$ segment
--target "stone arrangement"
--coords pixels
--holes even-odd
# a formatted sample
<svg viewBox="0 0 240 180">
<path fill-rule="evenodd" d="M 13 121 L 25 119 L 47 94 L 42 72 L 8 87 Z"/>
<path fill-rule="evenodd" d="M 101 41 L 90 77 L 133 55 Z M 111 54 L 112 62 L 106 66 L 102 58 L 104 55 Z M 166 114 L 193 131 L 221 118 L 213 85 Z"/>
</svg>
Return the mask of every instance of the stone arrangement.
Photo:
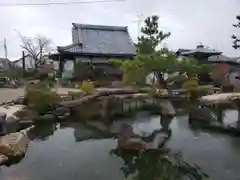
<svg viewBox="0 0 240 180">
<path fill-rule="evenodd" d="M 0 165 L 5 163 L 7 160 L 13 158 L 11 157 L 24 156 L 27 151 L 28 145 L 30 141 L 27 135 L 27 132 L 34 127 L 30 127 L 19 132 L 13 133 L 8 134 L 0 137 Z"/>
</svg>

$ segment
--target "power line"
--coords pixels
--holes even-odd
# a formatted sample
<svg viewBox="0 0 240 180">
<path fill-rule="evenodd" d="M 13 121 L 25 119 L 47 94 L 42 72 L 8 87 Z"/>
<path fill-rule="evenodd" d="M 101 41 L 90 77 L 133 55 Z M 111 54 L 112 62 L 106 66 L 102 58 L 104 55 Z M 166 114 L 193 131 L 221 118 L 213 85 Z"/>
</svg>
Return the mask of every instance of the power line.
<svg viewBox="0 0 240 180">
<path fill-rule="evenodd" d="M 123 1 L 127 1 L 125 0 L 95 0 L 91 1 L 78 1 L 62 2 L 56 2 L 40 3 L 0 3 L 0 7 L 7 7 L 24 6 L 44 6 L 61 5 L 69 5 L 82 4 L 99 3 L 111 3 Z"/>
</svg>

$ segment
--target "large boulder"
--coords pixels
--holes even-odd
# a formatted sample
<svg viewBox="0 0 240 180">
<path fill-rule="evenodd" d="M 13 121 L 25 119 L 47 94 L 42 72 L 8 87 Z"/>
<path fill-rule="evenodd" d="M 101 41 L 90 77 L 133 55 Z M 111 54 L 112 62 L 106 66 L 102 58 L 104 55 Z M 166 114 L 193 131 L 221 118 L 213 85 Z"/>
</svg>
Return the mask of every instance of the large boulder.
<svg viewBox="0 0 240 180">
<path fill-rule="evenodd" d="M 161 100 L 159 104 L 161 109 L 161 114 L 164 116 L 168 116 L 172 117 L 176 115 L 176 111 L 172 103 L 168 100 Z"/>
<path fill-rule="evenodd" d="M 19 111 L 20 111 L 26 107 L 22 105 L 13 105 L 11 106 L 3 106 L 5 107 L 1 106 L 0 108 L 0 112 L 6 114 L 6 120 L 5 118 L 6 124 L 7 133 L 16 132 L 20 127 L 19 123 L 20 119 L 14 114 Z"/>
<path fill-rule="evenodd" d="M 0 154 L 7 156 L 7 157 L 20 156 L 24 155 L 26 153 L 28 145 L 30 141 L 26 134 L 23 132 L 16 132 L 18 133 L 13 133 L 5 135 L 0 138 Z"/>
<path fill-rule="evenodd" d="M 199 122 L 204 124 L 216 121 L 217 119 L 216 115 L 215 115 L 211 109 L 207 107 L 193 106 L 194 107 L 190 108 L 189 113 L 189 124 L 191 124 L 195 122 Z"/>
</svg>

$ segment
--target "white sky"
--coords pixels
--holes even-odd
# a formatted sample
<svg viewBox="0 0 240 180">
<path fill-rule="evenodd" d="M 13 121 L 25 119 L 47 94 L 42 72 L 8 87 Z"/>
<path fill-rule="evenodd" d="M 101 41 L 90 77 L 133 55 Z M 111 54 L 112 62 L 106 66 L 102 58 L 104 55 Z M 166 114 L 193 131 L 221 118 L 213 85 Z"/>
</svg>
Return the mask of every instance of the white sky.
<svg viewBox="0 0 240 180">
<path fill-rule="evenodd" d="M 231 35 L 238 30 L 232 27 L 232 24 L 236 22 L 236 15 L 240 13 L 240 0 L 126 0 L 122 2 L 106 3 L 96 3 L 61 6 L 51 6 L 37 7 L 31 6 L 19 7 L 0 7 L 0 21 L 1 27 L 0 32 L 0 56 L 4 56 L 3 43 L 3 39 L 7 37 L 8 55 L 11 60 L 21 56 L 21 41 L 17 32 L 21 32 L 23 36 L 33 36 L 37 34 L 43 35 L 51 39 L 55 45 L 66 45 L 71 43 L 71 31 L 72 23 L 100 24 L 105 25 L 129 26 L 129 31 L 133 40 L 136 40 L 138 30 L 136 21 L 138 15 L 142 14 L 143 19 L 150 15 L 160 15 L 160 26 L 163 30 L 172 32 L 172 34 L 166 43 L 169 48 L 175 50 L 179 48 L 195 48 L 197 44 L 201 43 L 212 48 L 222 51 L 225 55 L 232 56 L 240 56 L 240 50 L 233 50 L 232 45 Z M 0 3 L 30 3 L 59 2 L 67 2 L 67 0 L 0 0 Z M 240 33 L 240 29 L 237 31 Z"/>
</svg>

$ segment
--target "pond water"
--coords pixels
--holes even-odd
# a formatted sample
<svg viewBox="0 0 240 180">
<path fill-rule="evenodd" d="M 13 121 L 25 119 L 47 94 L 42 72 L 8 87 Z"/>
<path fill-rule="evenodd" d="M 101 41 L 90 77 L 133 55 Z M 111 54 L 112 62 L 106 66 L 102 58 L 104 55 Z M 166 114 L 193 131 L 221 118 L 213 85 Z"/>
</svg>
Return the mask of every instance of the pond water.
<svg viewBox="0 0 240 180">
<path fill-rule="evenodd" d="M 97 139 L 97 135 L 94 140 L 84 140 L 89 132 L 81 125 L 76 123 L 71 123 L 67 124 L 61 124 L 53 125 L 49 124 L 41 127 L 34 132 L 35 139 L 31 141 L 26 156 L 20 162 L 7 166 L 0 167 L 0 180 L 74 180 L 78 179 L 85 180 L 105 180 L 107 179 L 122 180 L 126 179 L 121 168 L 124 163 L 120 158 L 110 154 L 110 151 L 116 148 L 117 144 L 116 140 L 112 139 Z M 175 152 L 181 152 L 184 159 L 190 163 L 196 164 L 202 168 L 205 172 L 209 174 L 212 180 L 240 179 L 240 174 L 239 170 L 240 162 L 240 138 L 236 138 L 224 135 L 198 131 L 193 131 L 188 127 L 187 116 L 183 115 L 175 118 L 171 124 L 172 136 L 166 146 Z M 149 116 L 144 113 L 140 113 L 133 119 L 123 120 L 133 125 L 135 132 L 142 134 L 149 134 L 154 130 L 160 128 L 159 116 Z M 225 111 L 225 121 L 230 121 L 237 116 L 236 111 Z"/>
</svg>

